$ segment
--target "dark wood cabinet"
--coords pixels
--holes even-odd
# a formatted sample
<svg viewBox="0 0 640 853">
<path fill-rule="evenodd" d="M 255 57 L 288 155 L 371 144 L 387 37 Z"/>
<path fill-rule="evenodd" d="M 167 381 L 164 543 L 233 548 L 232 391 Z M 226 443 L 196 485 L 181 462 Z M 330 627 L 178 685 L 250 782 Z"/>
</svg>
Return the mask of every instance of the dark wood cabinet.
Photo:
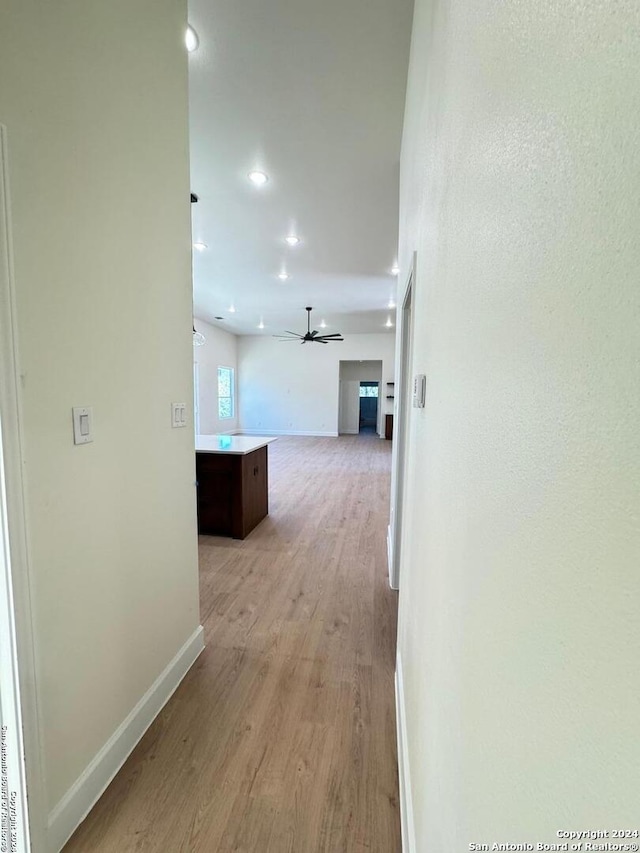
<svg viewBox="0 0 640 853">
<path fill-rule="evenodd" d="M 244 539 L 268 513 L 268 486 L 267 447 L 263 446 L 247 454 L 234 454 L 207 452 L 196 452 L 198 530 L 200 534 L 230 536 L 236 539 Z"/>
<path fill-rule="evenodd" d="M 393 436 L 393 421 L 394 417 L 393 414 L 385 414 L 385 439 L 392 440 Z"/>
</svg>

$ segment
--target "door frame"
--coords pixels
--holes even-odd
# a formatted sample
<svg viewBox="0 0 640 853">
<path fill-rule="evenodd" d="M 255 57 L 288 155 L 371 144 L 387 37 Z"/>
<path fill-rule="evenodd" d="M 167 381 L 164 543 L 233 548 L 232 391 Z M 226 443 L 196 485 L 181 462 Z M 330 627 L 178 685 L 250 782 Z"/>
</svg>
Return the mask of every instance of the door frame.
<svg viewBox="0 0 640 853">
<path fill-rule="evenodd" d="M 45 848 L 46 815 L 44 793 L 40 726 L 32 612 L 32 584 L 28 546 L 22 423 L 17 333 L 7 134 L 6 128 L 0 124 L 0 550 L 0 621 L 4 627 L 0 632 L 2 671 L 0 675 L 0 696 L 3 724 L 7 726 L 8 757 L 13 768 L 10 791 L 15 792 L 19 837 L 18 852 L 41 853 Z"/>
<path fill-rule="evenodd" d="M 412 363 L 413 337 L 413 328 L 414 324 L 412 307 L 415 288 L 415 277 L 417 253 L 414 252 L 411 265 L 398 300 L 395 388 L 394 437 L 392 451 L 391 497 L 388 545 L 389 582 L 392 589 L 399 589 L 400 579 L 401 540 L 402 540 L 407 448 L 411 407 L 409 398 L 411 386 L 410 380 Z"/>
</svg>

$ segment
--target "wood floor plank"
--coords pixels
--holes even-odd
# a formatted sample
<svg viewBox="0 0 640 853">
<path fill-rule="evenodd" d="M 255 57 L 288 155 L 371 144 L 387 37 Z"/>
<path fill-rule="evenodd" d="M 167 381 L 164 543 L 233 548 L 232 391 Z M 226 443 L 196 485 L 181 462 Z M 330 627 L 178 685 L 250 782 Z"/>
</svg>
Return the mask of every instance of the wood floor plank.
<svg viewBox="0 0 640 853">
<path fill-rule="evenodd" d="M 113 853 L 169 851 L 189 853 L 398 853 L 400 846 L 394 698 L 396 595 L 388 586 L 386 547 L 391 443 L 372 437 L 344 436 L 337 439 L 286 437 L 269 446 L 270 514 L 244 541 L 200 536 L 201 621 L 205 629 L 206 649 L 95 807 L 64 849 L 69 853 Z"/>
</svg>

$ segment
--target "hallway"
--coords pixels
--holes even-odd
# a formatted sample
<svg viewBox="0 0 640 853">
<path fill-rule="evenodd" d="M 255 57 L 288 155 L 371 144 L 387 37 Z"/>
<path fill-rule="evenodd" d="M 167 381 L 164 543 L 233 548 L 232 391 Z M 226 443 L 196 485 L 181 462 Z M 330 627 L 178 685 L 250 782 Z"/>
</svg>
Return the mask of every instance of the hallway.
<svg viewBox="0 0 640 853">
<path fill-rule="evenodd" d="M 282 437 L 270 445 L 270 515 L 244 542 L 212 537 L 200 538 L 201 621 L 205 629 L 205 651 L 64 851 L 168 851 L 306 853 L 395 853 L 400 850 L 396 757 L 394 694 L 396 595 L 388 586 L 385 537 L 388 514 L 391 443 L 372 436 L 344 436 L 337 438 Z"/>
</svg>

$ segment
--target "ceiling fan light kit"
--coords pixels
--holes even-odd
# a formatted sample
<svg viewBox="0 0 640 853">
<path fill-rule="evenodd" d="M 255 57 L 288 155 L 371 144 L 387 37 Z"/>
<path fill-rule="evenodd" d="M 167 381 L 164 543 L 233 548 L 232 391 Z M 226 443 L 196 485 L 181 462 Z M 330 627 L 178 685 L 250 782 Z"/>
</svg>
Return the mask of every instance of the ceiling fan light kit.
<svg viewBox="0 0 640 853">
<path fill-rule="evenodd" d="M 306 306 L 308 326 L 306 334 L 300 334 L 286 330 L 285 335 L 275 335 L 274 337 L 282 341 L 298 341 L 302 344 L 309 342 L 314 342 L 324 344 L 331 342 L 340 341 L 344 340 L 341 333 L 321 334 L 316 330 L 310 331 L 310 314 L 313 309 L 309 306 Z"/>
</svg>

